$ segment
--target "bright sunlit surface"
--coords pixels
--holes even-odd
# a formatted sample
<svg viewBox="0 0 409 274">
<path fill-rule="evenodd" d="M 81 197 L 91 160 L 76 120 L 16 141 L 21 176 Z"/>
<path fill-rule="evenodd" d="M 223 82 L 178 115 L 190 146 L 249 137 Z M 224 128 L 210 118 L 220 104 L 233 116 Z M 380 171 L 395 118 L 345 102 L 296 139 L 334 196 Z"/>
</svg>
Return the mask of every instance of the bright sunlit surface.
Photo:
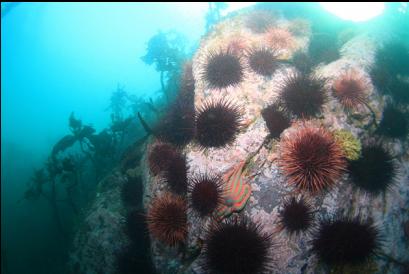
<svg viewBox="0 0 409 274">
<path fill-rule="evenodd" d="M 329 12 L 341 18 L 341 19 L 348 20 L 356 22 L 360 22 L 369 20 L 383 13 L 385 7 L 384 2 L 321 2 L 320 4 Z"/>
</svg>

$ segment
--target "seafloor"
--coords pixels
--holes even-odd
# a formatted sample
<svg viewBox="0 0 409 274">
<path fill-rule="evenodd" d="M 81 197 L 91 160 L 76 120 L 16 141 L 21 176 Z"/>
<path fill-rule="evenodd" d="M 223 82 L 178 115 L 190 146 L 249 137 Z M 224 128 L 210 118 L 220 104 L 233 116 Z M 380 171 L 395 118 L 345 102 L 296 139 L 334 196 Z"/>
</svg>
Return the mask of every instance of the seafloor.
<svg viewBox="0 0 409 274">
<path fill-rule="evenodd" d="M 222 89 L 208 89 L 201 75 L 203 68 L 203 62 L 209 51 L 221 49 L 233 39 L 243 39 L 248 47 L 264 47 L 265 39 L 264 34 L 255 34 L 244 25 L 246 14 L 233 17 L 217 25 L 210 34 L 203 38 L 193 60 L 193 73 L 195 81 L 195 107 L 199 108 L 206 99 L 228 98 L 243 107 L 245 126 L 232 145 L 227 148 L 203 150 L 193 144 L 189 144 L 184 150 L 187 156 L 190 174 L 209 171 L 222 174 L 242 161 L 252 156 L 249 173 L 256 176 L 251 181 L 252 194 L 245 208 L 241 213 L 253 220 L 262 223 L 265 231 L 276 231 L 274 237 L 275 273 L 326 273 L 325 269 L 310 251 L 310 234 L 302 234 L 296 237 L 291 237 L 284 231 L 278 231 L 277 215 L 284 198 L 293 193 L 293 188 L 289 187 L 277 166 L 279 141 L 271 140 L 264 142 L 268 132 L 260 112 L 265 107 L 276 99 L 283 79 L 294 68 L 284 62 L 272 77 L 263 77 L 246 68 L 245 79 L 239 86 Z M 308 196 L 315 208 L 318 216 L 338 212 L 353 214 L 359 214 L 364 218 L 371 218 L 380 227 L 384 238 L 383 249 L 390 257 L 402 261 L 409 261 L 407 223 L 409 216 L 409 143 L 398 139 L 385 139 L 384 143 L 399 162 L 399 176 L 395 185 L 383 195 L 376 196 L 368 195 L 352 186 L 345 174 L 333 189 L 320 195 Z M 125 212 L 121 203 L 120 192 L 126 176 L 117 169 L 102 182 L 99 192 L 93 204 L 89 209 L 83 225 L 76 235 L 70 265 L 75 273 L 115 273 L 115 254 L 128 243 L 128 239 L 124 232 Z M 321 64 L 315 69 L 315 73 L 328 78 L 328 91 L 336 77 L 351 68 L 368 78 L 369 69 L 373 64 L 376 45 L 379 41 L 379 37 L 375 37 L 370 33 L 362 33 L 355 36 L 341 47 L 339 59 L 326 65 Z M 330 130 L 346 129 L 361 140 L 374 138 L 367 133 L 372 120 L 370 111 L 364 106 L 347 115 L 340 103 L 329 93 L 329 100 L 324 106 L 321 116 L 314 119 L 311 123 L 320 124 Z M 200 255 L 194 260 L 183 260 L 177 248 L 170 248 L 151 237 L 152 244 L 151 251 L 154 265 L 160 273 L 204 273 L 199 265 Z M 139 166 L 127 171 L 127 175 L 142 174 L 145 188 L 143 204 L 146 209 L 152 198 L 159 195 L 168 188 L 159 177 L 152 177 L 149 172 L 146 152 L 155 139 L 150 138 L 144 149 L 146 154 L 142 159 Z M 293 42 L 281 49 L 280 59 L 286 60 L 297 50 L 306 50 L 311 34 L 307 26 L 303 30 L 293 35 Z M 400 267 L 384 257 L 377 257 L 371 264 L 359 270 L 351 270 L 351 273 L 400 273 Z M 197 250 L 198 239 L 203 236 L 206 221 L 189 214 L 189 233 L 187 247 L 192 250 Z M 369 103 L 379 121 L 388 97 L 377 92 L 375 87 L 370 85 Z M 294 22 L 278 18 L 274 27 L 288 30 Z M 282 136 L 289 133 L 287 129 Z"/>
</svg>

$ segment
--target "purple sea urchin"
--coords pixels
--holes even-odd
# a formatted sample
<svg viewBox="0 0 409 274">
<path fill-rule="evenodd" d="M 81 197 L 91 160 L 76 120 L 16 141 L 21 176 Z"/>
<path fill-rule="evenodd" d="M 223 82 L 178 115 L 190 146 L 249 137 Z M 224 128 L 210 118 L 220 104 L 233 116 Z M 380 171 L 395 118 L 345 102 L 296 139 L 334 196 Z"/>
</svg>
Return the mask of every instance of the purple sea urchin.
<svg viewBox="0 0 409 274">
<path fill-rule="evenodd" d="M 307 118 L 315 116 L 321 113 L 322 107 L 326 100 L 325 87 L 326 81 L 320 77 L 308 75 L 301 73 L 292 73 L 286 77 L 282 86 L 280 97 L 284 107 L 287 111 L 299 118 Z"/>
<path fill-rule="evenodd" d="M 311 228 L 313 221 L 314 214 L 310 204 L 303 199 L 304 198 L 297 199 L 293 196 L 292 198 L 284 200 L 283 209 L 279 212 L 280 224 L 289 234 L 298 234 L 307 231 Z"/>
<path fill-rule="evenodd" d="M 269 250 L 271 246 L 271 235 L 262 232 L 262 225 L 251 222 L 245 219 L 238 220 L 237 217 L 220 222 L 215 222 L 206 233 L 205 242 L 203 253 L 204 257 L 203 268 L 210 273 L 248 274 L 265 272 L 271 269 L 273 260 Z"/>
<path fill-rule="evenodd" d="M 206 63 L 202 75 L 202 77 L 205 81 L 208 87 L 214 89 L 220 89 L 238 85 L 242 81 L 244 77 L 244 68 L 241 59 L 233 53 L 231 49 L 226 50 L 212 51 L 206 57 Z"/>
<path fill-rule="evenodd" d="M 183 146 L 190 142 L 193 139 L 195 126 L 194 127 L 194 123 L 195 111 L 190 102 L 185 101 L 181 100 L 177 100 L 174 104 L 171 105 L 166 115 L 162 118 L 158 124 L 153 130 L 154 135 L 160 140 L 164 142 L 168 142 L 176 146 Z"/>
<path fill-rule="evenodd" d="M 364 145 L 361 152 L 361 156 L 356 160 L 349 162 L 348 169 L 351 180 L 352 183 L 359 188 L 369 193 L 376 195 L 380 194 L 388 190 L 395 182 L 398 171 L 397 167 L 393 159 L 393 156 L 379 143 L 369 143 L 371 144 Z"/>
<path fill-rule="evenodd" d="M 319 227 L 315 233 L 312 241 L 313 251 L 317 256 L 321 262 L 331 266 L 350 265 L 358 265 L 364 263 L 376 254 L 381 244 L 379 229 L 370 222 L 359 217 L 353 217 L 355 218 L 340 216 L 323 219 L 320 223 Z"/>
<path fill-rule="evenodd" d="M 220 176 L 213 174 L 206 174 L 200 174 L 192 178 L 189 183 L 190 203 L 193 209 L 198 212 L 201 217 L 209 216 L 220 206 L 223 201 L 223 182 Z"/>
<path fill-rule="evenodd" d="M 187 161 L 185 155 L 181 154 L 182 153 L 177 153 L 168 164 L 167 169 L 164 173 L 164 178 L 166 182 L 169 186 L 172 191 L 176 193 L 181 195 L 185 195 L 187 191 L 187 174 L 188 170 Z"/>
<path fill-rule="evenodd" d="M 200 108 L 197 113 L 196 120 L 196 140 L 202 148 L 208 148 L 212 147 L 219 148 L 229 144 L 235 140 L 236 136 L 239 132 L 241 124 L 240 109 L 239 107 L 231 102 L 224 99 L 214 100 L 205 102 Z"/>
<path fill-rule="evenodd" d="M 277 104 L 271 104 L 262 110 L 261 113 L 264 120 L 269 131 L 271 137 L 274 138 L 278 138 L 283 131 L 290 126 L 291 121 L 287 114 L 282 110 L 279 108 Z"/>
<path fill-rule="evenodd" d="M 274 50 L 267 48 L 262 48 L 258 49 L 251 49 L 248 53 L 248 60 L 250 68 L 257 73 L 263 76 L 271 76 L 278 67 L 277 54 Z"/>
</svg>

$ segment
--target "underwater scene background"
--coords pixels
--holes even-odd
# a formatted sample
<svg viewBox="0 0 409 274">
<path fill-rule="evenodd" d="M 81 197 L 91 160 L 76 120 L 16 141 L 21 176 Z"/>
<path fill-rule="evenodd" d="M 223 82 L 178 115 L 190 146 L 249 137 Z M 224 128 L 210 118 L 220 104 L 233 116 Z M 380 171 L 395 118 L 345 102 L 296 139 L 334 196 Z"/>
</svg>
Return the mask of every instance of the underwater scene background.
<svg viewBox="0 0 409 274">
<path fill-rule="evenodd" d="M 1 3 L 1 270 L 5 273 L 409 273 L 409 15 L 407 2 L 331 6 L 317 3 L 16 3 Z M 373 18 L 366 17 L 374 9 Z"/>
</svg>

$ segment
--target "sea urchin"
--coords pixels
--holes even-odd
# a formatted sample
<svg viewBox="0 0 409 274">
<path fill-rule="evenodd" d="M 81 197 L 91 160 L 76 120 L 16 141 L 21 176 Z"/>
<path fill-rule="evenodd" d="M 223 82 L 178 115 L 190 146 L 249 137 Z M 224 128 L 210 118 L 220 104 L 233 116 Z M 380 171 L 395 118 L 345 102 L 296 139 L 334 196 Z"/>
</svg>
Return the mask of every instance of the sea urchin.
<svg viewBox="0 0 409 274">
<path fill-rule="evenodd" d="M 263 76 L 271 76 L 278 67 L 277 57 L 277 53 L 273 50 L 268 48 L 261 48 L 259 49 L 253 49 L 248 52 L 248 59 L 249 65 L 253 71 Z"/>
<path fill-rule="evenodd" d="M 179 243 L 184 241 L 187 236 L 187 209 L 186 202 L 182 197 L 173 195 L 169 193 L 164 194 L 164 195 L 153 200 L 149 208 L 147 215 L 147 220 L 149 232 L 156 238 L 162 242 L 170 246 L 174 246 Z"/>
<path fill-rule="evenodd" d="M 156 175 L 169 169 L 168 168 L 168 167 L 175 157 L 177 157 L 178 153 L 179 153 L 172 145 L 165 143 L 164 143 L 159 142 L 155 144 L 149 149 L 148 158 L 148 163 L 150 170 L 153 175 Z"/>
<path fill-rule="evenodd" d="M 271 137 L 274 138 L 278 138 L 283 131 L 290 126 L 290 119 L 286 113 L 279 108 L 277 104 L 271 104 L 262 110 L 261 113 L 264 120 L 269 131 Z"/>
<path fill-rule="evenodd" d="M 358 216 L 353 218 L 351 217 L 338 216 L 334 217 L 328 218 L 322 220 L 319 227 L 315 233 L 312 241 L 313 251 L 317 256 L 321 262 L 331 266 L 354 265 L 359 265 L 368 261 L 372 256 L 376 254 L 380 247 L 381 243 L 380 234 L 378 228 L 369 221 L 363 220 Z"/>
<path fill-rule="evenodd" d="M 213 174 L 208 174 L 206 173 L 197 175 L 190 180 L 188 189 L 190 194 L 190 202 L 194 210 L 202 217 L 206 216 L 210 216 L 223 201 L 223 182 L 220 176 Z"/>
<path fill-rule="evenodd" d="M 371 194 L 377 195 L 385 191 L 394 184 L 398 171 L 395 163 L 394 163 L 392 155 L 379 143 L 370 143 L 363 146 L 360 157 L 356 160 L 349 162 L 348 170 L 353 184 Z"/>
<path fill-rule="evenodd" d="M 166 182 L 174 193 L 185 195 L 187 191 L 187 177 L 188 167 L 187 163 L 186 156 L 179 152 L 176 154 L 168 164 L 167 169 L 164 173 L 164 178 Z"/>
<path fill-rule="evenodd" d="M 286 77 L 282 86 L 280 97 L 286 110 L 292 114 L 300 118 L 308 118 L 321 113 L 322 107 L 326 100 L 325 87 L 326 82 L 323 78 L 302 73 L 292 73 Z"/>
<path fill-rule="evenodd" d="M 344 107 L 348 109 L 352 109 L 361 104 L 366 104 L 367 98 L 367 93 L 369 88 L 367 79 L 354 70 L 349 70 L 334 81 L 332 88 L 333 93 L 335 96 Z"/>
<path fill-rule="evenodd" d="M 330 133 L 321 127 L 316 127 L 303 124 L 298 127 L 287 136 L 283 138 L 280 144 L 281 156 L 279 165 L 290 184 L 294 185 L 301 190 L 306 190 L 315 193 L 333 185 L 341 176 L 346 167 L 346 162 L 343 155 L 343 151 Z"/>
<path fill-rule="evenodd" d="M 202 74 L 202 78 L 206 81 L 208 88 L 216 89 L 220 89 L 238 85 L 243 79 L 244 75 L 244 68 L 241 60 L 238 56 L 233 53 L 231 49 L 226 50 L 212 51 L 206 57 L 206 63 Z"/>
<path fill-rule="evenodd" d="M 210 273 L 243 274 L 262 273 L 267 271 L 271 268 L 272 260 L 269 250 L 271 243 L 271 235 L 262 232 L 262 226 L 244 219 L 239 220 L 236 218 L 223 221 L 222 223 L 215 222 L 207 232 L 205 240 L 203 268 Z"/>
<path fill-rule="evenodd" d="M 214 100 L 205 102 L 199 110 L 198 109 L 196 120 L 196 138 L 200 146 L 204 148 L 214 147 L 219 148 L 233 142 L 240 129 L 241 121 L 240 112 L 240 108 L 231 102 L 224 99 Z"/>
<path fill-rule="evenodd" d="M 303 199 L 304 198 L 297 199 L 293 197 L 285 200 L 282 211 L 279 213 L 280 219 L 280 223 L 283 229 L 284 229 L 290 234 L 297 234 L 301 232 L 306 231 L 310 228 L 313 222 L 313 216 L 314 214 L 310 204 Z"/>
</svg>

